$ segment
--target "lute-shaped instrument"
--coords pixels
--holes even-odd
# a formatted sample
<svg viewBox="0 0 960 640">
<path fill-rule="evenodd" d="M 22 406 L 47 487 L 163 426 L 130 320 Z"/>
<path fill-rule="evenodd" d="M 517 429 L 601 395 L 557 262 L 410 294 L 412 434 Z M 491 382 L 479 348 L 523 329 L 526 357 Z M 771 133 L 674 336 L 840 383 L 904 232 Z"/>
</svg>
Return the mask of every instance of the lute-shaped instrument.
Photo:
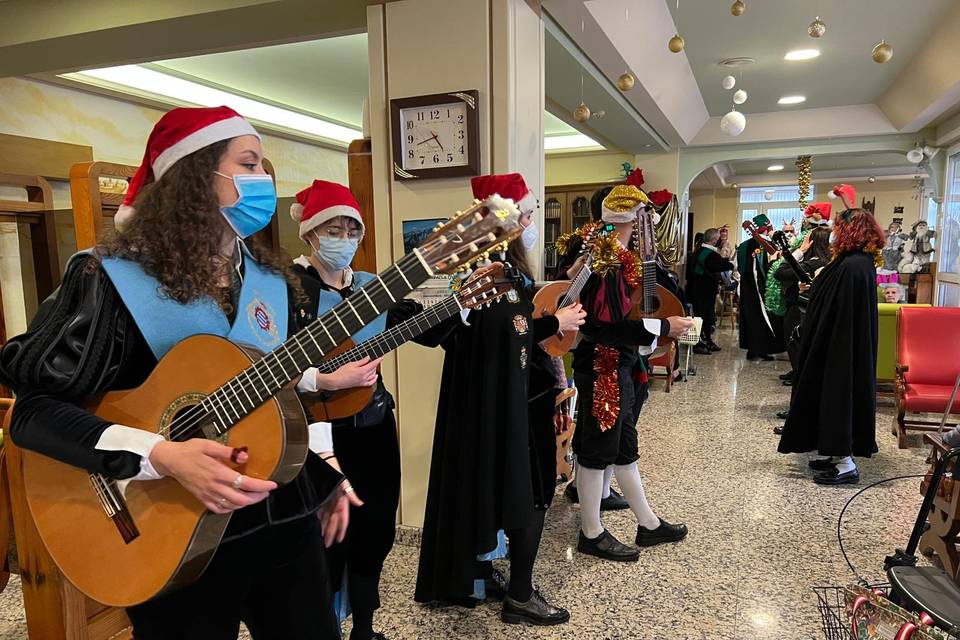
<svg viewBox="0 0 960 640">
<path fill-rule="evenodd" d="M 470 309 L 492 304 L 513 288 L 513 281 L 504 277 L 503 263 L 493 263 L 477 270 L 455 294 L 364 342 L 357 345 L 350 339 L 328 355 L 327 359 L 316 366 L 323 373 L 332 373 L 345 364 L 368 357 L 373 360 L 386 354 L 457 314 L 463 309 Z M 319 399 L 310 403 L 310 410 L 316 420 L 330 421 L 355 415 L 365 408 L 372 398 L 376 386 L 368 386 L 318 393 Z"/>
<path fill-rule="evenodd" d="M 196 335 L 179 342 L 162 358 L 143 385 L 135 389 L 109 392 L 89 404 L 88 409 L 106 421 L 143 429 L 176 441 L 199 437 L 214 439 L 231 447 L 246 447 L 250 460 L 234 467 L 240 475 L 286 483 L 296 478 L 307 456 L 307 422 L 293 384 L 307 367 L 323 361 L 337 346 L 435 273 L 447 273 L 520 234 L 518 212 L 512 202 L 498 199 L 475 203 L 436 231 L 419 247 L 268 354 L 210 335 Z M 72 584 L 95 601 L 114 606 L 131 606 L 196 580 L 206 567 L 226 530 L 231 515 L 212 514 L 174 478 L 129 483 L 123 491 L 115 480 L 59 462 L 40 454 L 24 451 L 23 470 L 27 498 L 37 530 L 58 567 Z"/>
<path fill-rule="evenodd" d="M 640 253 L 642 264 L 642 279 L 641 286 L 635 289 L 631 295 L 632 306 L 630 319 L 654 318 L 663 319 L 673 316 L 686 316 L 683 306 L 677 297 L 663 286 L 658 284 L 656 279 L 657 251 L 652 208 L 641 208 L 638 214 Z M 651 358 L 663 355 L 673 338 L 661 337 L 658 341 L 658 348 L 651 354 Z"/>
</svg>

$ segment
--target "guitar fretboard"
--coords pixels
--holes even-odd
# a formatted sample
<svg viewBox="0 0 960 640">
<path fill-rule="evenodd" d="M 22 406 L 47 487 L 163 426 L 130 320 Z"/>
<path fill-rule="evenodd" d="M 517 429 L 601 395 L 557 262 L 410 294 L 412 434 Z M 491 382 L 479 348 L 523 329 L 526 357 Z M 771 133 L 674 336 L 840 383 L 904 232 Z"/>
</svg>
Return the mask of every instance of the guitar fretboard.
<svg viewBox="0 0 960 640">
<path fill-rule="evenodd" d="M 656 289 L 657 285 L 656 274 L 656 259 L 642 261 L 642 278 L 644 314 L 648 315 L 656 311 L 653 307 L 656 303 Z"/>
<path fill-rule="evenodd" d="M 412 252 L 316 320 L 227 382 L 200 403 L 219 435 L 223 433 L 302 374 L 307 368 L 323 361 L 325 356 L 427 279 L 430 274 L 417 254 Z M 171 437 L 189 437 L 189 431 L 181 427 L 179 433 L 171 432 Z"/>
<path fill-rule="evenodd" d="M 574 279 L 565 295 L 558 306 L 558 309 L 566 307 L 574 303 L 578 298 L 582 290 L 592 273 L 591 260 L 588 258 Z"/>
</svg>

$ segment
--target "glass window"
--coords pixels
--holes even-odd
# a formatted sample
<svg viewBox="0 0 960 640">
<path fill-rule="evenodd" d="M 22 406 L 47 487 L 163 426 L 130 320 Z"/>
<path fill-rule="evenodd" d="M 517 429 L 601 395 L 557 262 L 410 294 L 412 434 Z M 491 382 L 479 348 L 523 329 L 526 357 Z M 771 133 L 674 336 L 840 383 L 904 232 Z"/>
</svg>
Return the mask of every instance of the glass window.
<svg viewBox="0 0 960 640">
<path fill-rule="evenodd" d="M 960 306 L 960 285 L 949 283 L 941 282 L 938 287 L 937 305 L 947 307 L 956 307 Z"/>
<path fill-rule="evenodd" d="M 799 226 L 802 216 L 802 211 L 799 206 L 799 188 L 796 184 L 789 186 L 745 187 L 740 189 L 739 200 L 740 220 L 744 222 L 751 219 L 760 213 L 765 214 L 770 220 L 775 229 L 780 229 L 785 223 L 792 222 Z M 814 186 L 812 184 L 808 201 L 813 202 L 815 198 Z M 748 237 L 747 232 L 741 229 L 740 240 L 744 242 Z"/>
<path fill-rule="evenodd" d="M 938 233 L 940 249 L 939 264 L 938 268 L 940 272 L 953 274 L 960 273 L 960 153 L 955 153 L 948 159 L 946 192 L 943 204 L 942 222 Z"/>
</svg>

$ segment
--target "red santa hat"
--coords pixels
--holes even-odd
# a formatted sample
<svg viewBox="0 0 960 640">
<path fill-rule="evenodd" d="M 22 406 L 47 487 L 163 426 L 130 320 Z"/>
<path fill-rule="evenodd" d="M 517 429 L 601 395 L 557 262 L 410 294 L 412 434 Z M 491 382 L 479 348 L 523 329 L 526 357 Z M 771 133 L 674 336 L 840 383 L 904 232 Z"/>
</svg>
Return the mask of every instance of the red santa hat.
<svg viewBox="0 0 960 640">
<path fill-rule="evenodd" d="M 154 126 L 148 138 L 145 153 L 141 164 L 131 180 L 122 205 L 118 209 L 116 222 L 118 226 L 133 213 L 132 205 L 142 186 L 158 180 L 179 160 L 211 144 L 245 135 L 259 136 L 255 129 L 233 109 L 225 106 L 218 107 L 176 108 L 164 114 Z"/>
<path fill-rule="evenodd" d="M 808 218 L 812 218 L 815 214 L 820 216 L 820 224 L 825 225 L 829 223 L 832 210 L 832 204 L 828 202 L 820 202 L 818 203 L 812 203 L 805 208 L 803 215 Z"/>
<path fill-rule="evenodd" d="M 471 181 L 474 197 L 479 200 L 485 200 L 493 196 L 509 199 L 515 204 L 522 214 L 531 212 L 536 209 L 538 203 L 535 195 L 527 186 L 521 174 L 517 173 L 495 174 L 474 177 Z"/>
<path fill-rule="evenodd" d="M 360 212 L 360 206 L 353 195 L 349 188 L 338 183 L 321 180 L 314 180 L 311 186 L 296 194 L 296 201 L 291 205 L 290 214 L 294 221 L 299 222 L 299 236 L 302 240 L 313 229 L 336 217 L 343 216 L 350 218 L 358 222 L 361 230 L 361 239 L 366 230 Z"/>
<path fill-rule="evenodd" d="M 856 190 L 849 184 L 844 183 L 834 186 L 829 193 L 829 198 L 835 198 L 839 197 L 842 201 L 846 209 L 852 209 L 856 207 Z"/>
</svg>

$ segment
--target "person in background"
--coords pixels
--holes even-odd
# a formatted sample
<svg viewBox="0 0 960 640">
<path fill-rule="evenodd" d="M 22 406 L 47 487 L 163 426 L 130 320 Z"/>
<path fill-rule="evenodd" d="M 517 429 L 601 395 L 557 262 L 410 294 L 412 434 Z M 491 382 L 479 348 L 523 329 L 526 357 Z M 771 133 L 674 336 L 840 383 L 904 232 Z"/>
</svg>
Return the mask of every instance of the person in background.
<svg viewBox="0 0 960 640">
<path fill-rule="evenodd" d="M 816 483 L 832 486 L 859 482 L 859 471 L 851 456 L 869 457 L 878 450 L 875 436 L 876 414 L 877 302 L 876 271 L 884 244 L 884 233 L 869 211 L 850 208 L 856 201 L 854 189 L 847 184 L 833 188 L 848 208 L 834 219 L 833 261 L 815 278 L 803 323 L 790 407 L 778 449 L 782 453 L 817 452 L 822 458 L 810 460 Z"/>
<path fill-rule="evenodd" d="M 268 225 L 277 207 L 274 184 L 264 169 L 260 136 L 248 122 L 228 107 L 174 109 L 160 118 L 149 136 L 143 161 L 132 180 L 124 202 L 126 221 L 122 233 L 107 238 L 91 252 L 78 253 L 69 261 L 60 289 L 43 303 L 28 332 L 9 341 L 0 353 L 0 378 L 17 392 L 9 436 L 19 446 L 107 478 L 149 483 L 172 477 L 213 514 L 232 515 L 222 540 L 203 574 L 192 583 L 126 609 L 137 640 L 235 640 L 242 620 L 256 640 L 338 639 L 324 547 L 343 535 L 349 512 L 341 475 L 310 451 L 298 476 L 284 486 L 237 473 L 249 454 L 204 438 L 170 440 L 150 431 L 103 420 L 81 407 L 105 392 L 142 386 L 163 356 L 180 340 L 206 332 L 269 352 L 304 325 L 305 301 L 299 281 L 282 259 L 253 236 Z M 318 512 L 328 526 L 324 532 Z"/>
<path fill-rule="evenodd" d="M 582 325 L 584 313 L 576 304 L 535 320 L 532 316 L 532 275 L 525 252 L 536 243 L 537 229 L 532 217 L 538 203 L 519 174 L 480 176 L 471 180 L 476 199 L 508 198 L 518 205 L 523 234 L 509 243 L 504 260 L 519 271 L 522 282 L 514 295 L 481 310 L 471 311 L 461 323 L 459 315 L 442 342 L 445 352 L 415 594 L 417 603 L 441 602 L 471 607 L 488 595 L 504 599 L 501 615 L 503 622 L 551 625 L 567 622 L 570 612 L 549 603 L 533 585 L 532 576 L 546 512 L 555 490 L 556 458 L 553 411 L 556 383 L 549 357 L 537 344 L 559 330 L 572 331 Z M 502 532 L 510 542 L 510 582 L 492 568 L 490 560 L 502 557 Z"/>
<path fill-rule="evenodd" d="M 737 264 L 740 277 L 740 301 L 738 310 L 739 342 L 740 349 L 746 349 L 748 360 L 772 360 L 772 354 L 785 350 L 777 339 L 779 328 L 775 331 L 769 314 L 764 303 L 767 273 L 772 259 L 755 238 L 752 237 L 740 244 L 737 250 Z M 762 213 L 753 218 L 753 222 L 762 236 L 767 236 L 773 229 L 767 216 Z"/>
<path fill-rule="evenodd" d="M 901 289 L 899 285 L 894 283 L 883 285 L 883 298 L 885 303 L 894 304 L 901 302 Z"/>
<path fill-rule="evenodd" d="M 720 255 L 718 247 L 721 238 L 720 231 L 714 227 L 704 231 L 701 247 L 689 260 L 687 268 L 687 298 L 691 300 L 695 315 L 703 319 L 700 342 L 694 346 L 694 353 L 708 355 L 721 349 L 712 339 L 716 321 L 716 298 L 722 282 L 722 273 L 734 270 L 734 265 Z"/>
</svg>

